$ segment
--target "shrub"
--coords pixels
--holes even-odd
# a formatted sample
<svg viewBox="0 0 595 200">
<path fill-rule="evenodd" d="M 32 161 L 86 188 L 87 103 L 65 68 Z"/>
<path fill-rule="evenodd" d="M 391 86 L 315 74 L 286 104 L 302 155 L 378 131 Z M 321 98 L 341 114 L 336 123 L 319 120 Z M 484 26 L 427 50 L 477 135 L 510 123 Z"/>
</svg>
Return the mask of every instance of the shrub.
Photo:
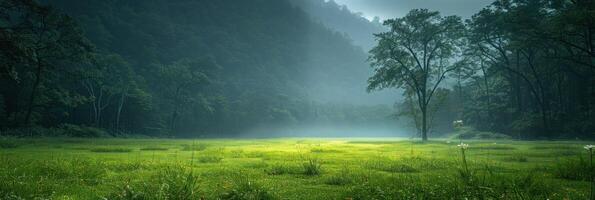
<svg viewBox="0 0 595 200">
<path fill-rule="evenodd" d="M 62 135 L 72 137 L 107 137 L 109 134 L 105 131 L 103 129 L 95 128 L 96 127 L 83 126 L 68 124 L 63 124 L 58 127 L 63 133 Z"/>
<path fill-rule="evenodd" d="M 59 129 L 53 128 L 46 128 L 40 127 L 34 126 L 36 127 L 26 127 L 9 129 L 3 132 L 3 135 L 20 137 L 29 136 L 63 136 L 63 132 Z"/>
<path fill-rule="evenodd" d="M 110 135 L 105 130 L 98 128 L 80 125 L 66 124 L 62 124 L 57 127 L 52 128 L 36 127 L 27 127 L 11 129 L 7 130 L 2 133 L 3 135 L 16 136 L 22 137 L 25 136 L 39 136 L 62 137 L 107 137 Z"/>
</svg>

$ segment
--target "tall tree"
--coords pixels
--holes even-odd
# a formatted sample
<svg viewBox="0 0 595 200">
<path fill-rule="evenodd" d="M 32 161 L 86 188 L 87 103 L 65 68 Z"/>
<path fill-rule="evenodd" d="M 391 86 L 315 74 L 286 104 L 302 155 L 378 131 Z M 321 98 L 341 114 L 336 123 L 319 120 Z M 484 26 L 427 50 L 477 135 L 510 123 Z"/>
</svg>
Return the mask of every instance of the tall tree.
<svg viewBox="0 0 595 200">
<path fill-rule="evenodd" d="M 25 19 L 23 27 L 28 27 L 21 33 L 21 37 L 25 38 L 26 60 L 24 65 L 30 69 L 29 73 L 33 78 L 30 84 L 29 93 L 26 102 L 26 106 L 25 115 L 23 119 L 23 125 L 30 125 L 31 116 L 36 106 L 36 101 L 39 95 L 39 91 L 40 87 L 48 77 L 58 66 L 70 61 L 78 62 L 79 60 L 84 59 L 93 48 L 91 44 L 85 39 L 81 30 L 72 18 L 66 15 L 59 13 L 48 7 L 39 7 Z"/>
<path fill-rule="evenodd" d="M 465 29 L 460 18 L 456 16 L 443 17 L 437 12 L 430 11 L 426 9 L 416 9 L 411 11 L 404 17 L 385 21 L 384 25 L 389 27 L 391 31 L 375 34 L 379 44 L 370 51 L 371 55 L 370 60 L 375 73 L 369 80 L 368 91 L 395 87 L 406 89 L 413 93 L 417 101 L 417 105 L 422 117 L 422 128 L 421 135 L 423 142 L 428 140 L 428 108 L 433 96 L 447 75 L 457 68 L 455 60 L 460 55 L 463 35 Z"/>
<path fill-rule="evenodd" d="M 179 118 L 182 108 L 196 100 L 197 97 L 200 97 L 203 86 L 211 81 L 209 75 L 213 70 L 218 68 L 218 66 L 211 58 L 203 58 L 194 60 L 184 59 L 173 63 L 169 65 L 164 65 L 160 67 L 159 72 L 162 81 L 161 85 L 162 85 L 164 94 L 169 98 L 171 113 L 168 124 L 169 131 L 175 131 L 177 122 Z"/>
</svg>

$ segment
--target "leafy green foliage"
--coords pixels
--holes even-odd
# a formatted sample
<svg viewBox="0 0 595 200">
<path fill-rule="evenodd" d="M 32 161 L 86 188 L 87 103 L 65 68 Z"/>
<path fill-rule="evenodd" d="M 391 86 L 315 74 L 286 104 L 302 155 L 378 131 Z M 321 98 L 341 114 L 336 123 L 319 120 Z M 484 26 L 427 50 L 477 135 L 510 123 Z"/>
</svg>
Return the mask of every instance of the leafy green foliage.
<svg viewBox="0 0 595 200">
<path fill-rule="evenodd" d="M 379 44 L 370 51 L 371 55 L 370 60 L 375 73 L 368 81 L 368 91 L 392 88 L 399 88 L 404 89 L 406 94 L 415 100 L 414 110 L 419 109 L 421 116 L 420 130 L 423 141 L 427 140 L 428 128 L 428 108 L 440 84 L 450 72 L 456 70 L 460 66 L 449 62 L 460 55 L 461 42 L 464 31 L 464 26 L 460 18 L 456 16 L 443 17 L 437 12 L 433 12 L 426 9 L 413 9 L 405 17 L 386 20 L 384 23 L 391 31 L 375 34 Z M 417 119 L 417 114 L 411 117 Z"/>
</svg>

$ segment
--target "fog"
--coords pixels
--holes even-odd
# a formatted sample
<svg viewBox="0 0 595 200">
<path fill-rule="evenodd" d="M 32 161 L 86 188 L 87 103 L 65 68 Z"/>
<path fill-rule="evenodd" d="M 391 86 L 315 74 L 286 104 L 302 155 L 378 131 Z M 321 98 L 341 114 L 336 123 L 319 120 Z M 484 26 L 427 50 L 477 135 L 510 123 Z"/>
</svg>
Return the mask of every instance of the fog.
<svg viewBox="0 0 595 200">
<path fill-rule="evenodd" d="M 457 15 L 465 18 L 469 18 L 483 8 L 491 4 L 494 1 L 488 0 L 334 0 L 339 4 L 345 5 L 354 12 L 360 12 L 362 15 L 371 20 L 375 17 L 379 17 L 382 19 L 389 19 L 397 17 L 403 17 L 410 9 L 423 8 L 439 11 L 445 15 Z"/>
<path fill-rule="evenodd" d="M 568 46 L 573 53 L 554 63 L 544 60 L 546 52 L 523 55 L 486 55 L 476 55 L 480 48 L 484 54 L 499 52 L 532 52 L 543 48 L 532 44 L 550 44 L 549 39 L 573 34 L 550 33 L 551 37 L 538 37 L 532 34 L 547 31 L 512 28 L 540 24 L 530 28 L 552 26 L 575 26 L 572 20 L 542 24 L 540 10 L 557 9 L 556 5 L 521 2 L 511 4 L 518 13 L 493 6 L 468 25 L 463 21 L 490 4 L 490 0 L 393 0 L 263 0 L 259 1 L 209 0 L 136 1 L 130 0 L 96 1 L 44 0 L 39 2 L 10 1 L 0 7 L 6 14 L 2 22 L 2 37 L 0 82 L 0 130 L 39 129 L 41 133 L 57 130 L 97 130 L 92 135 L 146 135 L 156 137 L 340 137 L 391 136 L 406 137 L 417 134 L 446 137 L 455 131 L 453 121 L 469 122 L 466 130 L 509 133 L 554 131 L 550 124 L 559 123 L 559 131 L 584 132 L 591 126 L 566 126 L 564 116 L 575 116 L 575 109 L 592 107 L 581 92 L 590 90 L 589 79 L 580 80 L 575 86 L 569 83 L 590 71 L 575 66 L 574 61 L 590 57 L 579 53 L 587 49 Z M 508 31 L 511 38 L 498 38 L 499 44 L 520 38 L 518 42 L 533 41 L 523 46 L 501 44 L 504 51 L 495 51 L 484 38 L 473 36 Z M 396 37 L 410 32 L 423 35 L 435 26 L 444 26 L 441 33 L 426 44 L 414 37 Z M 383 19 L 402 18 L 409 24 L 426 23 L 412 31 L 409 26 L 393 30 L 383 24 Z M 591 115 L 584 113 L 573 119 L 579 122 L 589 121 Z M 582 30 L 575 27 L 550 27 L 546 30 Z M 448 44 L 435 46 L 433 52 L 427 52 L 428 48 L 416 48 L 430 44 Z M 531 11 L 537 12 L 518 21 L 510 20 Z M 416 59 L 416 55 L 431 55 L 423 63 Z M 556 81 L 545 81 L 553 71 L 557 72 Z M 564 46 L 587 37 L 578 37 L 559 45 Z M 571 72 L 562 72 L 560 66 L 573 66 Z M 580 88 L 576 96 L 569 88 Z M 463 19 L 443 17 L 455 14 Z M 501 16 L 503 20 L 490 19 Z M 504 58 L 506 65 L 499 63 Z"/>
</svg>

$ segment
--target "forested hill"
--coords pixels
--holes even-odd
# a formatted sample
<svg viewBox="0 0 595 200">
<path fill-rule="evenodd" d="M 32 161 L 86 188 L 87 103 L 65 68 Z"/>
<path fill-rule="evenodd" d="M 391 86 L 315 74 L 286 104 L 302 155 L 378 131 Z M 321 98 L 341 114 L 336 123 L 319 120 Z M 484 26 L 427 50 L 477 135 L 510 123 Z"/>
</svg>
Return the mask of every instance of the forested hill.
<svg viewBox="0 0 595 200">
<path fill-rule="evenodd" d="M 376 18 L 372 21 L 370 21 L 359 14 L 352 11 L 344 5 L 339 5 L 333 0 L 325 1 L 327 0 L 291 0 L 291 2 L 302 9 L 310 15 L 314 21 L 317 21 L 332 29 L 344 34 L 352 40 L 354 44 L 361 47 L 366 51 L 370 50 L 374 46 L 376 45 L 374 34 L 386 31 L 386 27 L 383 27 L 380 19 Z"/>
<path fill-rule="evenodd" d="M 75 23 L 73 30 L 81 29 L 85 37 L 93 48 L 84 58 L 68 60 L 57 67 L 45 67 L 39 72 L 48 73 L 39 76 L 33 68 L 17 68 L 13 73 L 21 75 L 17 81 L 5 77 L 2 81 L 12 86 L 2 89 L 5 107 L 6 127 L 38 126 L 51 127 L 60 124 L 71 124 L 91 126 L 123 132 L 174 134 L 200 133 L 219 134 L 239 133 L 263 125 L 297 125 L 312 122 L 331 121 L 343 123 L 378 121 L 391 114 L 384 106 L 349 106 L 344 103 L 368 104 L 364 86 L 371 71 L 365 62 L 367 55 L 362 48 L 354 45 L 349 37 L 318 22 L 303 9 L 285 0 L 252 0 L 248 1 L 226 0 L 143 0 L 72 1 L 68 0 L 49 0 L 42 3 L 56 8 L 56 13 L 64 13 L 73 18 Z M 36 85 L 35 76 L 43 78 Z M 23 99 L 35 99 L 28 103 Z M 58 96 L 56 92 L 68 94 Z"/>
<path fill-rule="evenodd" d="M 221 74 L 225 79 L 227 89 L 233 89 L 230 95 L 242 95 L 241 91 L 251 88 L 261 94 L 269 92 L 279 92 L 292 96 L 305 96 L 310 99 L 325 102 L 331 102 L 339 100 L 359 104 L 371 104 L 367 101 L 387 103 L 394 101 L 385 99 L 380 100 L 371 98 L 365 91 L 366 81 L 371 71 L 366 63 L 367 53 L 353 44 L 345 29 L 327 28 L 329 23 L 320 24 L 317 17 L 305 12 L 303 7 L 292 5 L 285 1 L 262 0 L 258 1 L 185 1 L 181 0 L 169 1 L 107 1 L 87 3 L 88 2 L 52 1 L 52 5 L 56 6 L 80 20 L 90 39 L 101 48 L 122 55 L 138 65 L 147 65 L 155 62 L 168 63 L 185 58 L 211 56 L 222 66 Z M 352 15 L 334 15 L 347 21 L 360 20 Z M 326 9 L 332 11 L 339 8 L 330 7 Z M 329 5 L 319 4 L 320 9 Z"/>
</svg>

